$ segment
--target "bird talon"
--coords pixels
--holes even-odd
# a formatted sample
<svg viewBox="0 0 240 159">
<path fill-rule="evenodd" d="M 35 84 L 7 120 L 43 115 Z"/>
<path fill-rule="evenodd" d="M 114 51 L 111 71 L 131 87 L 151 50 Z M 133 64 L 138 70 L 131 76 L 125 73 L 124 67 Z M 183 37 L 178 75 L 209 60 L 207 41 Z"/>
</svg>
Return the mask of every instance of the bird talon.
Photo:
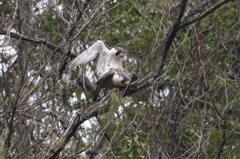
<svg viewBox="0 0 240 159">
<path fill-rule="evenodd" d="M 119 88 L 115 87 L 112 89 L 107 91 L 112 92 L 117 91 L 117 89 Z"/>
</svg>

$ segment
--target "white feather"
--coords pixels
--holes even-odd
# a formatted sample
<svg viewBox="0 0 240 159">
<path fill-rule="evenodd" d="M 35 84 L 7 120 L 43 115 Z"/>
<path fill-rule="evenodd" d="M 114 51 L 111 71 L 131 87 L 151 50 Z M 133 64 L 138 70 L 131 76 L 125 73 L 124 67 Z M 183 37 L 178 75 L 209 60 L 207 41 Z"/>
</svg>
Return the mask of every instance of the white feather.
<svg viewBox="0 0 240 159">
<path fill-rule="evenodd" d="M 112 78 L 112 83 L 117 86 L 120 87 L 126 86 L 130 81 L 131 79 L 128 72 L 115 72 Z"/>
<path fill-rule="evenodd" d="M 100 76 L 111 70 L 119 70 L 123 71 L 122 64 L 122 60 L 121 56 L 116 56 L 116 54 L 117 50 L 114 48 L 110 50 L 106 47 L 103 41 L 99 40 L 97 42 L 92 45 L 86 50 L 69 63 L 69 66 L 70 68 L 93 61 L 95 62 L 97 68 L 97 72 Z"/>
</svg>

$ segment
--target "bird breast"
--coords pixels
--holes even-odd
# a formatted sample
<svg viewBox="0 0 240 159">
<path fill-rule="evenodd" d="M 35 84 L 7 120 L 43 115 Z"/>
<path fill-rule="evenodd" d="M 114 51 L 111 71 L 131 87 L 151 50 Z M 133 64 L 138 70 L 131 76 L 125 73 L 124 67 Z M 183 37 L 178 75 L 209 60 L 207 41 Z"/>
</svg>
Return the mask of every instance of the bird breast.
<svg viewBox="0 0 240 159">
<path fill-rule="evenodd" d="M 110 57 L 109 57 L 107 61 L 108 65 L 108 67 L 114 68 L 118 69 L 116 68 L 121 68 L 122 66 L 122 59 L 117 57 L 112 56 Z"/>
</svg>

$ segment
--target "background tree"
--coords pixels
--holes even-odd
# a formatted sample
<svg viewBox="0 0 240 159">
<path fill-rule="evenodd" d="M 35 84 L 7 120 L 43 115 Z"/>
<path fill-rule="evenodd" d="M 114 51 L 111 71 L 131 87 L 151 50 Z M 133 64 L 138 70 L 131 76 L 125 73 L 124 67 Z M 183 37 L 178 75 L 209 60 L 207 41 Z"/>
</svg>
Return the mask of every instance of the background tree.
<svg viewBox="0 0 240 159">
<path fill-rule="evenodd" d="M 240 80 L 239 62 L 240 56 L 239 33 L 239 15 L 240 5 L 239 1 L 224 0 L 214 1 L 206 0 L 202 1 L 194 0 L 148 0 L 100 0 L 96 1 L 90 0 L 81 1 L 57 0 L 47 1 L 10 0 L 0 2 L 1 20 L 0 26 L 1 52 L 0 61 L 1 65 L 0 82 L 0 126 L 0 154 L 2 158 L 78 158 L 201 158 L 240 158 L 239 118 Z M 93 72 L 94 65 L 88 65 L 73 69 L 71 85 L 66 83 L 61 78 L 67 70 L 67 63 L 98 39 L 104 40 L 109 46 L 122 46 L 128 51 L 125 63 L 127 70 L 136 72 L 139 76 L 139 80 L 129 85 L 123 93 L 115 92 L 94 103 L 92 100 L 96 79 Z"/>
</svg>

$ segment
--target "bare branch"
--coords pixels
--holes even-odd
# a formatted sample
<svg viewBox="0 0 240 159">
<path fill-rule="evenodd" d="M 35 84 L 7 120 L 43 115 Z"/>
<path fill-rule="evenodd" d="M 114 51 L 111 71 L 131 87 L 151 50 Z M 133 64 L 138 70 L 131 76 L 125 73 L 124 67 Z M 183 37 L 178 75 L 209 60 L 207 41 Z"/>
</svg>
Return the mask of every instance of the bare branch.
<svg viewBox="0 0 240 159">
<path fill-rule="evenodd" d="M 167 34 L 168 36 L 166 37 L 162 47 L 160 48 L 162 48 L 159 52 L 163 54 L 162 61 L 158 70 L 154 73 L 152 72 L 150 73 L 142 79 L 137 81 L 132 84 L 129 85 L 124 95 L 129 95 L 134 93 L 147 86 L 153 82 L 159 75 L 163 68 L 165 64 L 167 56 L 168 51 L 179 29 L 177 29 L 181 22 L 181 18 L 183 17 L 187 1 L 188 0 L 182 0 L 181 4 L 180 5 L 181 9 L 177 18 L 175 22 Z"/>
<path fill-rule="evenodd" d="M 49 48 L 53 50 L 61 52 L 61 49 L 56 45 L 43 39 L 37 38 L 33 38 L 25 36 L 24 35 L 12 32 L 9 32 L 1 29 L 0 32 L 1 35 L 11 36 L 9 37 L 13 38 L 26 41 L 36 43 L 45 45 Z"/>
<path fill-rule="evenodd" d="M 223 5 L 233 0 L 223 0 L 221 1 L 220 1 L 214 5 L 209 9 L 206 11 L 201 15 L 197 17 L 185 22 L 176 28 L 179 29 L 183 28 L 198 21 L 202 19 L 212 13 L 217 9 Z"/>
<path fill-rule="evenodd" d="M 158 75 L 160 74 L 162 70 L 165 65 L 166 60 L 169 49 L 173 41 L 176 36 L 177 33 L 180 28 L 177 28 L 180 26 L 182 17 L 183 17 L 185 9 L 187 2 L 187 0 L 182 0 L 181 4 L 180 5 L 180 10 L 178 16 L 176 20 L 167 34 L 167 36 L 164 41 L 162 48 L 161 46 L 160 54 L 162 54 L 162 58 L 160 66 L 157 72 L 157 76 Z"/>
<path fill-rule="evenodd" d="M 63 64 L 59 70 L 59 77 L 61 78 L 62 75 L 65 69 L 66 69 L 67 63 L 68 58 L 71 56 L 71 42 L 74 40 L 69 40 L 74 36 L 75 36 L 74 32 L 76 29 L 77 25 L 81 19 L 87 7 L 91 1 L 92 0 L 86 0 L 83 4 L 80 10 L 78 8 L 78 15 L 75 22 L 70 26 L 70 30 L 67 32 L 67 36 L 66 41 L 68 41 L 67 46 L 68 44 L 68 48 L 65 60 Z"/>
<path fill-rule="evenodd" d="M 162 61 L 158 72 L 156 73 L 151 72 L 142 79 L 135 82 L 129 85 L 124 94 L 124 96 L 126 95 L 130 95 L 144 88 L 153 82 L 156 78 L 157 75 L 158 77 L 163 68 L 165 64 L 167 56 L 168 51 L 171 45 L 171 44 L 176 36 L 177 32 L 182 28 L 181 21 L 182 18 L 184 14 L 185 9 L 187 2 L 187 0 L 183 0 L 180 5 L 181 9 L 178 16 L 176 21 L 175 22 L 172 26 L 170 30 L 167 34 L 168 35 L 165 39 L 165 41 L 163 44 L 161 51 L 163 54 Z M 216 6 L 219 8 L 222 5 L 226 3 L 226 2 L 225 3 L 221 3 L 221 5 L 218 3 L 218 6 L 217 4 L 213 7 L 211 8 L 216 8 Z M 225 1 L 229 1 L 230 0 L 225 0 Z"/>
<path fill-rule="evenodd" d="M 221 155 L 223 151 L 226 141 L 226 133 L 227 123 L 225 120 L 224 123 L 222 127 L 222 142 L 220 146 L 219 145 L 219 150 L 217 158 L 218 159 L 222 158 L 221 157 Z"/>
<path fill-rule="evenodd" d="M 127 86 L 125 93 L 124 91 L 124 96 L 130 95 L 135 93 L 149 85 L 153 82 L 155 78 L 154 79 L 155 74 L 152 72 L 150 73 L 143 78 L 132 83 L 128 85 L 128 88 Z"/>
<path fill-rule="evenodd" d="M 191 10 L 186 13 L 182 19 L 182 23 L 186 21 L 186 20 L 192 16 L 197 14 L 198 13 L 202 12 L 202 10 L 212 1 L 210 0 L 206 0 L 204 1 L 203 1 L 201 5 L 196 8 Z"/>
<path fill-rule="evenodd" d="M 167 56 L 167 54 L 171 45 L 173 41 L 176 36 L 177 32 L 183 27 L 186 27 L 181 24 L 181 20 L 184 14 L 185 9 L 187 1 L 188 0 L 183 0 L 180 5 L 181 9 L 178 16 L 176 21 L 175 22 L 172 26 L 170 30 L 167 34 L 168 36 L 166 37 L 161 50 L 160 53 L 162 52 L 163 54 L 161 65 L 160 64 L 159 70 L 156 74 L 152 72 L 146 76 L 142 79 L 135 82 L 129 85 L 124 95 L 129 95 L 134 93 L 144 88 L 153 82 L 160 73 L 162 70 L 165 64 Z M 209 9 L 209 11 L 205 11 L 210 14 L 211 13 L 215 10 L 220 7 L 224 4 L 230 1 L 231 0 L 225 0 L 223 1 L 218 3 Z M 193 23 L 196 22 L 195 20 Z M 206 17 L 208 15 L 207 13 Z"/>
<path fill-rule="evenodd" d="M 49 159 L 53 159 L 57 157 L 62 150 L 63 150 L 65 146 L 70 140 L 77 130 L 80 125 L 85 121 L 97 115 L 98 114 L 102 114 L 102 113 L 107 111 L 108 109 L 108 107 L 107 107 L 110 100 L 109 101 L 110 97 L 109 95 L 105 97 L 101 100 L 101 101 L 92 105 L 88 107 L 82 111 L 79 111 L 74 118 L 71 125 L 68 128 L 65 133 L 60 140 L 56 146 L 56 147 L 49 151 L 52 153 L 49 158 Z"/>
</svg>

